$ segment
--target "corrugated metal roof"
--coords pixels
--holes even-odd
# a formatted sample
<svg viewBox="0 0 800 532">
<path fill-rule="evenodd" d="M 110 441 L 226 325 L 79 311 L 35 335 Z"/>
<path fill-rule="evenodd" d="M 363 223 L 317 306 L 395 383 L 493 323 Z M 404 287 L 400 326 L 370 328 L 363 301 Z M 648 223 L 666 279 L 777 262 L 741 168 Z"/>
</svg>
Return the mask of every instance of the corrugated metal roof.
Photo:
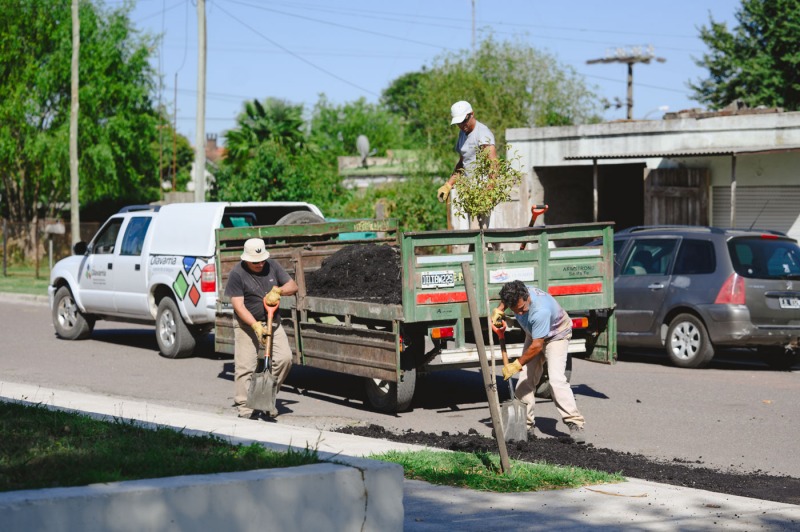
<svg viewBox="0 0 800 532">
<path fill-rule="evenodd" d="M 679 158 L 713 156 L 725 156 L 755 154 L 779 153 L 800 151 L 800 145 L 792 145 L 790 146 L 759 146 L 728 148 L 706 148 L 691 150 L 679 150 L 673 151 L 629 153 L 611 153 L 587 155 L 565 156 L 564 160 L 589 160 L 596 159 L 600 160 L 611 159 L 634 159 L 657 158 Z"/>
</svg>

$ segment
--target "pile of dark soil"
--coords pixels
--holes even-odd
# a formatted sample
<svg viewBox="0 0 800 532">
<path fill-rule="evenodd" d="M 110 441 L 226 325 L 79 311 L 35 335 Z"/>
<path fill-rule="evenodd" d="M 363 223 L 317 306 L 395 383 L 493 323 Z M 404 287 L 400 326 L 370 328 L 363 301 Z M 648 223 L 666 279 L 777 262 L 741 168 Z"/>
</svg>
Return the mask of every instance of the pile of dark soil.
<svg viewBox="0 0 800 532">
<path fill-rule="evenodd" d="M 743 473 L 719 471 L 675 459 L 671 462 L 657 461 L 641 455 L 595 447 L 591 445 L 576 445 L 554 438 L 543 438 L 532 441 L 524 442 L 509 442 L 507 446 L 510 459 L 531 462 L 541 462 L 603 471 L 660 483 L 687 487 L 740 496 L 800 505 L 800 479 L 790 477 L 768 475 L 761 472 Z M 472 429 L 466 434 L 408 432 L 401 434 L 392 433 L 375 424 L 364 427 L 343 427 L 339 432 L 374 438 L 463 452 L 497 452 L 497 443 L 492 439 L 484 437 Z"/>
<path fill-rule="evenodd" d="M 383 304 L 400 304 L 402 300 L 402 288 L 400 252 L 397 247 L 373 244 L 355 244 L 344 247 L 326 259 L 318 270 L 308 273 L 306 277 L 307 294 L 311 296 L 373 302 Z"/>
</svg>

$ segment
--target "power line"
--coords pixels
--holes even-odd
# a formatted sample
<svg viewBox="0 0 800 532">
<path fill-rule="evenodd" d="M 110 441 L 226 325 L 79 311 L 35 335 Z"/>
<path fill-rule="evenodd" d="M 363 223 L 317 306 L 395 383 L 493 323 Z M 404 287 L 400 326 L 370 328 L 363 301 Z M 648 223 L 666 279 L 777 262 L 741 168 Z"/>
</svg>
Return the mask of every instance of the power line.
<svg viewBox="0 0 800 532">
<path fill-rule="evenodd" d="M 272 44 L 274 46 L 283 50 L 287 53 L 317 70 L 324 73 L 329 76 L 351 86 L 374 96 L 380 96 L 380 95 L 366 88 L 360 86 L 340 76 L 321 67 L 297 54 L 264 35 L 260 32 L 235 16 L 217 4 L 217 6 L 220 10 L 231 18 L 261 37 Z"/>
<path fill-rule="evenodd" d="M 374 10 L 344 8 L 321 4 L 301 4 L 294 2 L 288 4 L 284 2 L 264 2 L 278 5 L 283 8 L 291 8 L 308 10 L 316 12 L 323 12 L 338 13 L 350 16 L 400 22 L 414 22 L 418 24 L 457 29 L 464 29 L 464 26 L 455 26 L 443 24 L 420 23 L 419 19 L 438 20 L 451 22 L 455 21 L 470 24 L 472 20 L 449 17 L 437 17 L 422 15 L 418 13 L 411 14 L 405 13 Z M 503 21 L 487 21 L 485 25 L 510 26 L 524 28 L 540 28 L 561 31 L 571 31 L 589 33 L 606 33 L 610 34 L 673 38 L 690 39 L 696 39 L 697 36 L 670 34 L 662 34 L 647 32 L 637 32 L 589 28 L 562 26 L 553 26 L 507 22 Z M 399 19 L 391 17 L 403 17 L 410 18 L 410 20 Z M 365 13 L 372 13 L 372 16 Z"/>
<path fill-rule="evenodd" d="M 283 15 L 300 19 L 310 21 L 354 31 L 378 36 L 382 37 L 425 46 L 432 47 L 442 50 L 453 50 L 450 48 L 436 44 L 424 42 L 384 33 L 332 22 L 326 20 L 313 18 L 264 7 L 259 5 L 255 5 L 235 0 L 228 0 L 232 3 Z"/>
</svg>

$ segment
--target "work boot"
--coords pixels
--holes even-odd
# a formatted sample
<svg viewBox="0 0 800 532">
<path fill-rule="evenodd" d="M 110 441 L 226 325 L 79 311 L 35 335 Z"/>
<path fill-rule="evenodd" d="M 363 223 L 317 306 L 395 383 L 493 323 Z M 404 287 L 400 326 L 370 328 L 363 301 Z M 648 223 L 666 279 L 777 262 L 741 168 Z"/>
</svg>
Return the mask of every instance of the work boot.
<svg viewBox="0 0 800 532">
<path fill-rule="evenodd" d="M 570 433 L 570 437 L 573 442 L 577 444 L 584 444 L 586 441 L 585 435 L 584 428 L 574 423 L 567 423 Z"/>
</svg>

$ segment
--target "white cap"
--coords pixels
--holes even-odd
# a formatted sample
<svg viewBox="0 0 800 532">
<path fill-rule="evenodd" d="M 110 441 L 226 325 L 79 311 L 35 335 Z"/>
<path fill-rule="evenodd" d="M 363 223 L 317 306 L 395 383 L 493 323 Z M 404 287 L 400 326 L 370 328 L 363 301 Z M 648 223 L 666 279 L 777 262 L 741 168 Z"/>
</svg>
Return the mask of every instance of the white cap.
<svg viewBox="0 0 800 532">
<path fill-rule="evenodd" d="M 263 240 L 259 238 L 250 238 L 245 243 L 243 252 L 240 259 L 247 262 L 261 262 L 269 258 L 269 253 L 265 248 L 265 244 Z"/>
<path fill-rule="evenodd" d="M 465 101 L 459 101 L 452 105 L 451 110 L 451 117 L 452 115 L 451 125 L 459 124 L 464 121 L 468 114 L 473 112 L 472 108 L 469 102 Z"/>
</svg>

